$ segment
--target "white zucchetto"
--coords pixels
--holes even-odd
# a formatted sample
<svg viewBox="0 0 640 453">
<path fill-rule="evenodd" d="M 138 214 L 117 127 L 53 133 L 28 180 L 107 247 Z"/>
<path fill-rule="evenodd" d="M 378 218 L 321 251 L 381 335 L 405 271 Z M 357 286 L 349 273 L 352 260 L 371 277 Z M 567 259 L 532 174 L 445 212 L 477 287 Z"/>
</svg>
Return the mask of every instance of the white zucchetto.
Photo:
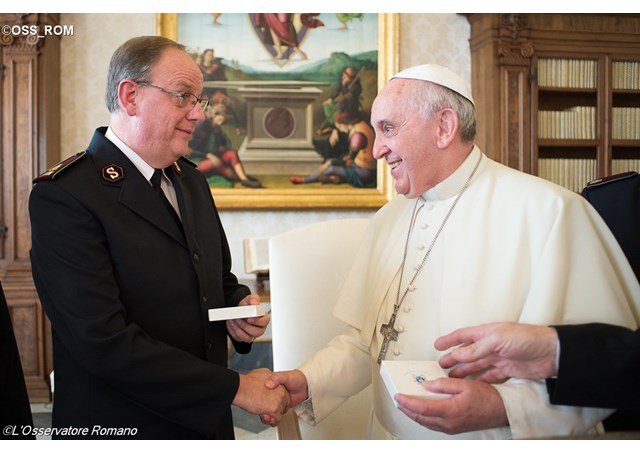
<svg viewBox="0 0 640 453">
<path fill-rule="evenodd" d="M 401 71 L 391 77 L 391 79 L 398 78 L 422 80 L 437 84 L 453 90 L 467 99 L 475 106 L 470 87 L 468 83 L 455 73 L 448 68 L 435 64 L 426 64 L 415 66 Z"/>
</svg>

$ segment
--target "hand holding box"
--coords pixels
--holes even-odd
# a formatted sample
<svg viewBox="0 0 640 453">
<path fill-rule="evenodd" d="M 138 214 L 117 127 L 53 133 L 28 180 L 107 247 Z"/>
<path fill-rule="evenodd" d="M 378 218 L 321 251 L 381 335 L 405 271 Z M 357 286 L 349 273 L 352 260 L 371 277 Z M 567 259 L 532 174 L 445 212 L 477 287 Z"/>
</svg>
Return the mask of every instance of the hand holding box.
<svg viewBox="0 0 640 453">
<path fill-rule="evenodd" d="M 397 393 L 419 398 L 436 399 L 442 399 L 449 398 L 450 394 L 444 394 L 429 392 L 422 385 L 423 382 L 434 380 L 443 377 L 447 377 L 446 373 L 439 365 L 437 361 L 397 361 L 383 360 L 381 364 L 380 373 L 392 400 Z M 397 403 L 394 398 L 394 403 L 397 408 Z"/>
<path fill-rule="evenodd" d="M 217 321 L 242 318 L 259 317 L 265 315 L 266 311 L 262 305 L 242 305 L 244 306 L 229 307 L 214 309 L 209 309 L 208 312 L 209 321 Z"/>
</svg>

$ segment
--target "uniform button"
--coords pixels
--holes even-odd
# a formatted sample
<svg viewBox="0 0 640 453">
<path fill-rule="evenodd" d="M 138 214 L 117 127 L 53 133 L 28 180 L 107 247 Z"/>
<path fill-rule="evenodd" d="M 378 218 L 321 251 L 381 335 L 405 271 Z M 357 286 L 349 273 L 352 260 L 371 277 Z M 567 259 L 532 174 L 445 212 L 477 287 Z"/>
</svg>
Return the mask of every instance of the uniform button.
<svg viewBox="0 0 640 453">
<path fill-rule="evenodd" d="M 193 254 L 193 259 L 195 262 L 199 262 L 199 255 L 196 253 Z"/>
<path fill-rule="evenodd" d="M 404 330 L 404 326 L 400 325 L 399 324 L 397 331 L 398 329 L 399 334 L 400 333 L 404 332 L 405 328 Z"/>
<path fill-rule="evenodd" d="M 428 210 L 432 210 L 434 206 L 433 205 L 432 203 L 429 203 L 425 204 L 426 209 Z"/>
<path fill-rule="evenodd" d="M 415 291 L 416 287 L 412 284 L 408 286 L 408 291 L 413 292 L 411 291 Z"/>
<path fill-rule="evenodd" d="M 401 355 L 401 352 L 399 348 L 397 347 L 396 347 L 393 352 L 395 356 L 397 356 Z"/>
<path fill-rule="evenodd" d="M 213 343 L 209 342 L 207 344 L 207 349 L 210 350 L 212 349 L 212 344 Z"/>
<path fill-rule="evenodd" d="M 420 226 L 420 227 L 422 230 L 426 230 L 428 228 L 428 224 L 426 223 L 422 223 Z"/>
<path fill-rule="evenodd" d="M 403 308 L 403 310 L 405 313 L 409 313 L 412 309 L 413 308 L 409 305 L 405 305 Z"/>
<path fill-rule="evenodd" d="M 421 263 L 416 263 L 415 265 L 414 263 L 413 269 L 417 271 L 420 269 L 421 265 Z"/>
<path fill-rule="evenodd" d="M 206 303 L 208 301 L 206 296 L 203 296 L 202 299 L 202 303 Z"/>
<path fill-rule="evenodd" d="M 421 251 L 425 249 L 425 245 L 423 244 L 419 244 L 417 247 L 417 249 Z"/>
</svg>

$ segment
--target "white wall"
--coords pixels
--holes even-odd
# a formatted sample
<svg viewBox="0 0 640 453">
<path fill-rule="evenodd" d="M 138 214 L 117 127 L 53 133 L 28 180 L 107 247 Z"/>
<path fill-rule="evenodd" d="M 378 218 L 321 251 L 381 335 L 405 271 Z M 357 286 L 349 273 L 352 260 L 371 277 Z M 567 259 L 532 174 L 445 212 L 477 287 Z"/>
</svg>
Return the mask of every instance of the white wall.
<svg viewBox="0 0 640 453">
<path fill-rule="evenodd" d="M 112 53 L 121 43 L 133 36 L 154 34 L 155 14 L 61 14 L 61 24 L 74 25 L 74 36 L 62 38 L 61 47 L 61 151 L 64 157 L 86 148 L 96 126 L 108 125 L 109 115 L 104 103 L 104 93 L 108 64 Z M 469 45 L 469 26 L 465 17 L 454 14 L 400 14 L 400 68 L 426 63 L 437 63 L 448 66 L 469 81 L 471 68 Z M 250 278 L 244 272 L 242 242 L 245 237 L 266 237 L 314 222 L 347 217 L 370 217 L 374 211 L 317 210 L 313 211 L 222 211 L 221 216 L 231 248 L 235 272 L 239 278 Z"/>
</svg>

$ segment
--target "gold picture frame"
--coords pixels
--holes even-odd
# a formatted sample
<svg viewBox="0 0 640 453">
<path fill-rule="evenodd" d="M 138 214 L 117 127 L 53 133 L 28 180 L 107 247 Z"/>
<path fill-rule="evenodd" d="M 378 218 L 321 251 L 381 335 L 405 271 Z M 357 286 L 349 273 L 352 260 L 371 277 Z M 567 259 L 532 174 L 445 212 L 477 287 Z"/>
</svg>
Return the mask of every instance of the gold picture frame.
<svg viewBox="0 0 640 453">
<path fill-rule="evenodd" d="M 392 179 L 385 161 L 377 161 L 376 186 L 371 188 L 354 187 L 348 184 L 330 185 L 319 184 L 295 186 L 288 188 L 264 188 L 256 189 L 241 187 L 226 188 L 222 187 L 211 187 L 212 193 L 217 207 L 224 210 L 297 209 L 376 209 L 388 202 L 395 193 Z M 398 69 L 399 21 L 399 14 L 377 14 L 378 37 L 377 74 L 376 93 Z M 180 36 L 179 32 L 180 14 L 169 14 L 163 13 L 156 16 L 156 34 L 178 41 Z"/>
</svg>

